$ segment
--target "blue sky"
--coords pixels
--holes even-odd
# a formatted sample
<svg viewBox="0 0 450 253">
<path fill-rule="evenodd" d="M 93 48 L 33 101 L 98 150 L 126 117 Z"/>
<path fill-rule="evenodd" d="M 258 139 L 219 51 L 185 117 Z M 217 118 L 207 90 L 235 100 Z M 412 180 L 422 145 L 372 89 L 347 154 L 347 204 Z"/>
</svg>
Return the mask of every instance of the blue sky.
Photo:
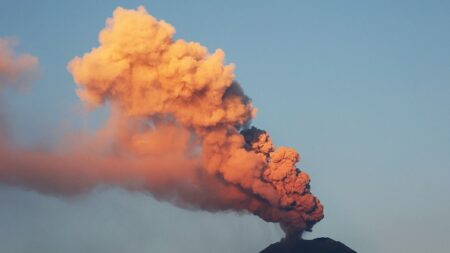
<svg viewBox="0 0 450 253">
<path fill-rule="evenodd" d="M 329 1 L 150 1 L 10 1 L 0 0 L 0 37 L 11 36 L 20 39 L 19 51 L 31 53 L 39 58 L 40 78 L 30 90 L 20 93 L 9 91 L 4 94 L 16 141 L 23 144 L 52 142 L 48 139 L 63 126 L 94 128 L 104 117 L 104 110 L 93 112 L 84 119 L 78 114 L 79 103 L 72 78 L 66 69 L 67 62 L 97 46 L 98 33 L 116 6 L 134 8 L 143 4 L 151 14 L 172 24 L 177 30 L 176 37 L 199 42 L 211 49 L 223 48 L 228 62 L 236 63 L 236 77 L 259 110 L 254 124 L 270 132 L 276 145 L 292 146 L 302 154 L 301 166 L 312 176 L 312 189 L 325 205 L 325 218 L 307 238 L 328 236 L 341 241 L 360 252 L 443 252 L 450 247 L 450 200 L 450 43 L 450 3 L 443 1 Z M 178 209 L 145 196 L 112 189 L 101 189 L 92 194 L 75 200 L 44 196 L 3 185 L 0 189 L 0 243 L 6 252 L 77 252 L 83 251 L 108 252 L 117 244 L 128 252 L 177 252 L 169 244 L 187 237 L 195 252 L 256 252 L 280 238 L 282 233 L 274 226 L 247 215 L 197 213 Z M 177 233 L 158 237 L 158 231 L 174 231 Z M 128 236 L 138 230 L 140 238 Z M 172 222 L 162 222 L 169 215 Z M 70 244 L 71 239 L 76 238 L 78 243 Z"/>
</svg>

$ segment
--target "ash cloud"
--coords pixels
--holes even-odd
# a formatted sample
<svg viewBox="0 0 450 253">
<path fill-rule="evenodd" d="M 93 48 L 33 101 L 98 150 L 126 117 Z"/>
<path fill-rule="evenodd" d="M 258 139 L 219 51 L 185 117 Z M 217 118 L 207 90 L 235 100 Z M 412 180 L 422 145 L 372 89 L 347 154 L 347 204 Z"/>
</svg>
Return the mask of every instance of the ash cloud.
<svg viewBox="0 0 450 253">
<path fill-rule="evenodd" d="M 323 207 L 320 202 L 310 191 L 310 177 L 295 167 L 301 158 L 294 149 L 285 147 L 276 148 L 267 132 L 249 126 L 257 111 L 234 78 L 234 65 L 224 63 L 224 53 L 220 48 L 212 53 L 199 43 L 173 39 L 175 28 L 166 22 L 152 17 L 142 6 L 133 11 L 118 7 L 106 22 L 106 26 L 99 34 L 99 46 L 87 53 L 70 61 L 67 67 L 78 86 L 77 93 L 86 106 L 92 109 L 108 102 L 112 108 L 112 113 L 107 123 L 96 134 L 77 134 L 66 136 L 60 151 L 16 148 L 6 142 L 0 143 L 0 182 L 30 188 L 44 193 L 68 195 L 82 193 L 102 184 L 122 187 L 131 190 L 149 192 L 159 199 L 166 200 L 185 208 L 209 210 L 213 212 L 229 210 L 252 213 L 269 222 L 278 222 L 287 234 L 301 234 L 323 218 Z M 6 71 L 0 75 L 9 80 L 19 80 L 19 75 L 27 76 L 28 70 L 38 62 L 33 56 L 22 56 L 24 60 L 9 61 L 11 65 L 8 69 L 23 69 L 23 71 Z"/>
</svg>

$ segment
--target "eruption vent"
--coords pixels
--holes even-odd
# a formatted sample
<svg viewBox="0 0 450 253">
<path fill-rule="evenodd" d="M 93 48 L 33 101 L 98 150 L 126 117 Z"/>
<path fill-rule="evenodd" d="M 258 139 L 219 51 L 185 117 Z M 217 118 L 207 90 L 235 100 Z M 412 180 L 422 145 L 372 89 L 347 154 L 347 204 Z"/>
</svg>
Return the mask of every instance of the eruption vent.
<svg viewBox="0 0 450 253">
<path fill-rule="evenodd" d="M 250 212 L 267 221 L 279 223 L 288 234 L 297 234 L 309 229 L 323 218 L 323 208 L 319 201 L 310 191 L 308 175 L 294 166 L 301 159 L 295 149 L 284 147 L 275 148 L 267 132 L 248 126 L 256 111 L 238 83 L 234 81 L 233 65 L 224 65 L 224 52 L 219 49 L 211 53 L 199 43 L 173 39 L 175 29 L 169 24 L 151 17 L 142 6 L 136 10 L 116 9 L 99 36 L 100 45 L 81 57 L 76 57 L 68 64 L 68 68 L 78 86 L 77 94 L 91 109 L 106 102 L 111 105 L 113 112 L 108 124 L 95 136 L 82 136 L 83 144 L 69 145 L 64 152 L 54 153 L 4 149 L 0 153 L 3 162 L 0 171 L 0 181 L 25 185 L 41 191 L 55 193 L 76 193 L 100 184 L 119 185 L 133 190 L 148 191 L 158 198 L 168 200 L 184 208 L 198 208 L 210 211 L 232 210 Z M 18 162 L 13 159 L 19 152 L 26 155 Z"/>
</svg>

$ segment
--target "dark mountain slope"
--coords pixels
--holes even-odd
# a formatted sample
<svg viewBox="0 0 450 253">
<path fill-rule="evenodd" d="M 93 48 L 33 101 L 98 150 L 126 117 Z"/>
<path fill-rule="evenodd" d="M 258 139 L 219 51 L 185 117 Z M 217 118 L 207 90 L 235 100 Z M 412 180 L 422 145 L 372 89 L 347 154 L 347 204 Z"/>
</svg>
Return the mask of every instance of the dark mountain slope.
<svg viewBox="0 0 450 253">
<path fill-rule="evenodd" d="M 357 253 L 345 245 L 341 242 L 335 241 L 329 238 L 318 238 L 311 240 L 304 240 L 300 238 L 296 239 L 283 240 L 279 242 L 272 244 L 268 247 L 259 253 Z"/>
</svg>

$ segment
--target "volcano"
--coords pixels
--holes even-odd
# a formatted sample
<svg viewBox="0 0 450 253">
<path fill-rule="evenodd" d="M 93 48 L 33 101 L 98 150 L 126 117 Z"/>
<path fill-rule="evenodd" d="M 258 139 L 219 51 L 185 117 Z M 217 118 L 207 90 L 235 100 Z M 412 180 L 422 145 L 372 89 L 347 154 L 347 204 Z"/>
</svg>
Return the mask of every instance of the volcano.
<svg viewBox="0 0 450 253">
<path fill-rule="evenodd" d="M 338 241 L 333 240 L 329 238 L 318 238 L 311 240 L 306 240 L 299 238 L 283 239 L 282 241 L 272 244 L 259 253 L 356 253 L 356 252 L 342 243 Z"/>
</svg>

